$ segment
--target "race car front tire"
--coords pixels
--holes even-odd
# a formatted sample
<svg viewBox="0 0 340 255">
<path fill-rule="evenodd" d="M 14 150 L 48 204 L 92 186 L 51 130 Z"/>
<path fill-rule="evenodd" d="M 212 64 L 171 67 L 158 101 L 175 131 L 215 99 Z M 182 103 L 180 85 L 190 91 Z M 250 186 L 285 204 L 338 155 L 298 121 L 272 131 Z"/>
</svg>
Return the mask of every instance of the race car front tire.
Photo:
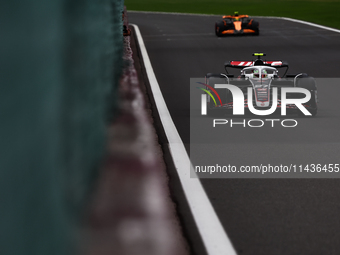
<svg viewBox="0 0 340 255">
<path fill-rule="evenodd" d="M 259 27 L 259 22 L 254 20 L 253 21 L 251 25 L 251 30 L 252 28 L 255 32 L 255 35 L 259 35 L 260 34 Z"/>
<path fill-rule="evenodd" d="M 219 21 L 215 23 L 215 32 L 216 36 L 220 37 L 222 34 L 223 29 L 224 31 L 224 25 L 223 21 Z"/>
</svg>

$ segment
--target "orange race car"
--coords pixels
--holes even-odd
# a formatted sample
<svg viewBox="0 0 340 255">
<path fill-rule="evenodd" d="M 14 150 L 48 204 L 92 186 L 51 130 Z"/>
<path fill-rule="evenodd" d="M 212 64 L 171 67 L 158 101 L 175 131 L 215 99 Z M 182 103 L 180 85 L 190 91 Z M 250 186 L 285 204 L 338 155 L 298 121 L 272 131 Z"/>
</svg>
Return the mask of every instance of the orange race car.
<svg viewBox="0 0 340 255">
<path fill-rule="evenodd" d="M 251 18 L 250 19 L 248 15 L 239 15 L 238 12 L 235 12 L 234 15 L 227 15 L 222 17 L 222 21 L 217 21 L 215 24 L 215 32 L 217 36 L 230 35 L 251 34 L 255 35 L 259 35 L 259 22 Z"/>
</svg>

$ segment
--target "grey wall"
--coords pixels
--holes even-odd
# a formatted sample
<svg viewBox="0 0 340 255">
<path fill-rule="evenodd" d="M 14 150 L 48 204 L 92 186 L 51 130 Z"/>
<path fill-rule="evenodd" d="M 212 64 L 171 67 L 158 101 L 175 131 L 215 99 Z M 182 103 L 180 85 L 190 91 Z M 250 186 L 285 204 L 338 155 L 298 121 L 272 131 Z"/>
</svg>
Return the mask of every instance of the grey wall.
<svg viewBox="0 0 340 255">
<path fill-rule="evenodd" d="M 121 69 L 122 35 L 121 12 L 123 8 L 123 1 L 98 0 L 72 1 L 52 0 L 48 1 L 33 0 L 29 1 L 4 1 L 0 9 L 0 162 L 0 253 L 4 255 L 11 254 L 19 255 L 24 254 L 40 255 L 69 254 L 73 250 L 76 238 L 75 227 L 81 216 L 102 155 L 105 138 L 105 120 L 112 115 L 117 93 L 116 88 Z"/>
</svg>

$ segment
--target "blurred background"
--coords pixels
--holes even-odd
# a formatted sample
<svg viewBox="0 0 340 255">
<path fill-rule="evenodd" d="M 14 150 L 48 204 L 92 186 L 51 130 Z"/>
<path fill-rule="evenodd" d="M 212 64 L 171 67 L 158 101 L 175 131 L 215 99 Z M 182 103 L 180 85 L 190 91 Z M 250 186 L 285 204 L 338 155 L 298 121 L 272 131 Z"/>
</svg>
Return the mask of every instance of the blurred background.
<svg viewBox="0 0 340 255">
<path fill-rule="evenodd" d="M 53 0 L 49 1 L 34 0 L 30 1 L 3 1 L 0 10 L 1 29 L 0 50 L 1 89 L 0 98 L 0 231 L 0 254 L 16 254 L 49 255 L 74 253 L 78 226 L 82 218 L 87 199 L 93 186 L 99 163 L 102 158 L 105 141 L 105 127 L 107 120 L 115 118 L 116 89 L 121 70 L 123 45 L 122 20 L 123 0 L 81 1 Z"/>
</svg>

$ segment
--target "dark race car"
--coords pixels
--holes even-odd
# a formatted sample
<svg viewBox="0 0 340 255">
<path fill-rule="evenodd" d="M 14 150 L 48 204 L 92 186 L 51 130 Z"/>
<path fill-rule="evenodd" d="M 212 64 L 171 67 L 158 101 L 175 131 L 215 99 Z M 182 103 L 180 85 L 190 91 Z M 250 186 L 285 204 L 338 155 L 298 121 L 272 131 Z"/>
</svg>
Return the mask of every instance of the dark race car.
<svg viewBox="0 0 340 255">
<path fill-rule="evenodd" d="M 280 109 L 284 107 L 286 112 L 286 110 L 296 112 L 302 116 L 308 115 L 315 116 L 317 113 L 317 87 L 314 78 L 309 76 L 305 73 L 291 74 L 287 74 L 288 68 L 288 63 L 283 61 L 272 61 L 262 60 L 261 57 L 266 55 L 263 53 L 254 53 L 253 56 L 257 56 L 257 59 L 248 61 L 229 61 L 225 63 L 226 74 L 222 73 L 218 74 L 208 73 L 206 77 L 205 85 L 207 90 L 211 96 L 207 98 L 207 113 L 217 110 L 222 110 L 227 113 L 235 107 L 235 99 L 233 94 L 229 90 L 220 88 L 218 84 L 230 84 L 237 87 L 240 92 L 244 95 L 244 99 L 241 103 L 245 109 L 252 109 L 264 111 L 270 109 Z M 227 73 L 229 68 L 240 69 L 240 74 L 236 77 L 232 74 Z M 301 107 L 297 107 L 297 104 L 283 103 L 290 99 L 293 101 L 300 101 L 294 99 L 300 99 L 301 103 Z M 302 92 L 306 90 L 309 90 L 310 98 L 305 101 L 306 97 Z M 279 76 L 279 68 L 286 68 L 283 75 Z M 303 107 L 310 113 L 308 114 L 300 112 Z M 282 91 L 288 91 L 284 95 Z M 299 88 L 306 89 L 301 91 Z M 276 95 L 273 95 L 274 90 Z M 215 100 L 216 95 L 218 100 Z M 249 99 L 253 102 L 248 102 Z"/>
<path fill-rule="evenodd" d="M 217 21 L 215 24 L 215 32 L 217 36 L 230 35 L 235 35 L 248 34 L 259 35 L 259 22 L 251 18 L 250 19 L 248 15 L 239 15 L 238 12 L 235 12 L 234 15 L 227 15 L 222 17 L 222 21 Z"/>
</svg>

